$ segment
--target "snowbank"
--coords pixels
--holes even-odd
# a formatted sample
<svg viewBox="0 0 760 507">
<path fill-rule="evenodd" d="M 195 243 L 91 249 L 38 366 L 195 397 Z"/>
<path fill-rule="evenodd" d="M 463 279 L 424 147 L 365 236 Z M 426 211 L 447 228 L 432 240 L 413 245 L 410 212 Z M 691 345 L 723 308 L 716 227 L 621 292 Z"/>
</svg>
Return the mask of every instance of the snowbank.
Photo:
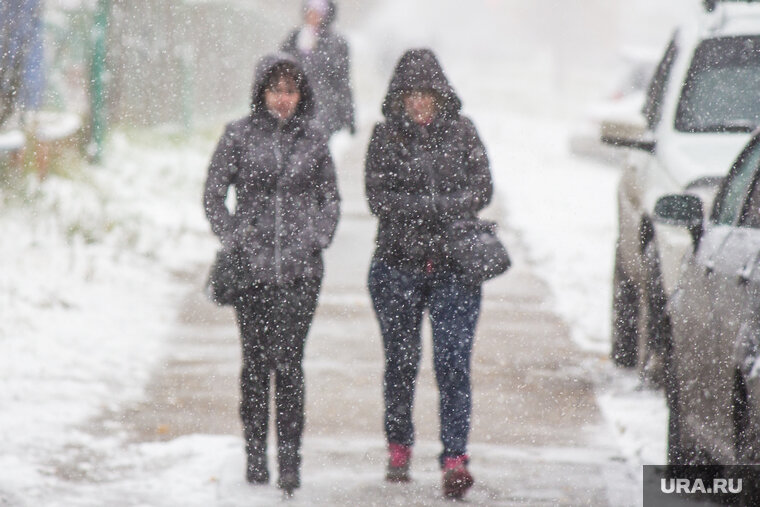
<svg viewBox="0 0 760 507">
<path fill-rule="evenodd" d="M 7 151 L 13 151 L 21 149 L 25 143 L 25 136 L 20 130 L 11 130 L 6 132 L 0 132 L 0 152 Z"/>
<path fill-rule="evenodd" d="M 4 447 L 0 460 L 0 491 L 40 490 L 54 476 L 56 459 L 66 453 L 79 424 L 126 401 L 139 398 L 151 372 L 159 366 L 164 352 L 162 338 L 172 323 L 182 274 L 208 260 L 213 250 L 199 201 L 210 145 L 207 140 L 168 152 L 161 146 L 120 136 L 113 140 L 106 167 L 89 167 L 72 180 L 52 176 L 41 185 L 34 178 L 0 195 L 0 223 L 6 239 L 0 245 L 0 264 L 6 267 L 0 275 L 0 370 L 2 374 L 0 436 Z M 195 201 L 186 196 L 196 194 Z"/>
</svg>

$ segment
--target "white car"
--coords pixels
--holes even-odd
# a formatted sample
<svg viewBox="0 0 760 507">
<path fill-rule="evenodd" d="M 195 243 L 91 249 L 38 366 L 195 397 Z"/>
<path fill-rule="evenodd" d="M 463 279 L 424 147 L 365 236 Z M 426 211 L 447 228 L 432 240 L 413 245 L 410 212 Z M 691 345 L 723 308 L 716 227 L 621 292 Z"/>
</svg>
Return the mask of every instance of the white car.
<svg viewBox="0 0 760 507">
<path fill-rule="evenodd" d="M 672 292 L 683 255 L 692 244 L 684 230 L 654 223 L 651 218 L 656 200 L 666 194 L 693 192 L 708 202 L 707 209 L 720 180 L 749 139 L 751 131 L 760 124 L 760 5 L 746 2 L 721 2 L 713 9 L 677 29 L 656 69 L 648 89 L 640 123 L 610 123 L 603 128 L 602 137 L 609 144 L 631 148 L 618 189 L 619 233 L 616 249 L 613 295 L 612 358 L 617 365 L 640 368 L 643 373 L 652 372 L 651 380 L 660 381 L 662 360 L 668 344 L 669 321 L 665 308 L 668 296 Z"/>
<path fill-rule="evenodd" d="M 619 164 L 624 161 L 624 152 L 603 143 L 600 137 L 600 132 L 603 125 L 609 128 L 611 124 L 620 124 L 631 123 L 633 117 L 640 115 L 647 87 L 660 56 L 659 51 L 648 47 L 632 46 L 621 49 L 618 56 L 620 69 L 616 73 L 617 77 L 614 81 L 614 85 L 606 92 L 602 98 L 591 103 L 586 107 L 574 127 L 569 139 L 569 150 L 575 155 L 598 159 L 604 162 Z"/>
</svg>

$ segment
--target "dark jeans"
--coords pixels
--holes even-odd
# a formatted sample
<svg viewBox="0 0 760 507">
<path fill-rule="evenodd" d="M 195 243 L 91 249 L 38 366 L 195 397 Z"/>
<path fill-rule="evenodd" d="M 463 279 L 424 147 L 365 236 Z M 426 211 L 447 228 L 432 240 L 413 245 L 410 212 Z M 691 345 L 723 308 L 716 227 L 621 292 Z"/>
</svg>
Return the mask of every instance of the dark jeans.
<svg viewBox="0 0 760 507">
<path fill-rule="evenodd" d="M 240 413 L 243 424 L 249 463 L 256 460 L 265 463 L 269 412 L 270 371 L 274 373 L 279 472 L 297 472 L 300 468 L 300 450 L 304 416 L 304 380 L 302 364 L 305 341 L 317 303 L 321 280 L 305 280 L 300 280 L 286 286 L 263 285 L 250 290 L 235 306 L 242 343 L 241 399 Z"/>
<path fill-rule="evenodd" d="M 471 410 L 470 361 L 476 325 L 479 316 L 481 297 L 481 287 L 462 284 L 452 272 L 429 273 L 401 270 L 373 260 L 369 275 L 369 289 L 381 330 L 385 353 L 384 395 L 385 401 L 385 431 L 388 442 L 412 446 L 414 439 L 412 409 L 415 385 L 421 354 L 421 324 L 424 311 L 429 310 L 433 334 L 434 368 L 440 396 L 440 435 L 444 449 L 439 459 L 465 454 L 470 426 Z"/>
</svg>

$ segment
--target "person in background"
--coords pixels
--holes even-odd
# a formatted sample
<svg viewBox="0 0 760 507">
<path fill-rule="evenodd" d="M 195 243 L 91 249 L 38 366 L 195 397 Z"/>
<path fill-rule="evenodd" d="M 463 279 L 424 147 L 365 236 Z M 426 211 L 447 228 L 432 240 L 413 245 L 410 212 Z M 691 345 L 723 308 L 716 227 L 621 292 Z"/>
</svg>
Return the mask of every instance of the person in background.
<svg viewBox="0 0 760 507">
<path fill-rule="evenodd" d="M 470 359 L 481 302 L 481 287 L 463 282 L 447 253 L 446 225 L 458 219 L 473 218 L 492 198 L 492 181 L 485 149 L 472 122 L 460 114 L 461 102 L 448 81 L 434 53 L 428 49 L 414 49 L 406 52 L 397 64 L 382 106 L 384 120 L 375 126 L 367 152 L 365 166 L 365 186 L 371 212 L 379 219 L 376 248 L 370 267 L 368 286 L 382 335 L 385 356 L 384 393 L 385 408 L 384 423 L 389 455 L 386 479 L 395 482 L 408 482 L 414 434 L 412 415 L 413 399 L 421 352 L 421 325 L 423 314 L 428 309 L 432 325 L 434 366 L 440 397 L 440 433 L 443 449 L 439 456 L 444 496 L 461 498 L 474 482 L 468 468 L 467 445 L 471 415 Z"/>
<path fill-rule="evenodd" d="M 339 197 L 334 166 L 324 133 L 311 122 L 315 109 L 312 89 L 300 65 L 290 55 L 278 54 L 264 57 L 257 66 L 250 114 L 228 125 L 211 159 L 204 195 L 205 210 L 213 232 L 220 238 L 223 247 L 238 252 L 241 266 L 238 276 L 248 283 L 236 284 L 234 303 L 242 345 L 241 398 L 240 413 L 243 425 L 247 457 L 247 481 L 254 484 L 268 483 L 267 452 L 270 374 L 274 374 L 279 475 L 278 486 L 289 495 L 300 486 L 301 444 L 304 422 L 304 379 L 302 363 L 305 342 L 316 307 L 323 274 L 322 250 L 330 244 L 339 218 Z M 230 187 L 235 188 L 236 206 L 232 212 L 225 203 Z"/>
<path fill-rule="evenodd" d="M 336 15 L 336 4 L 331 0 L 307 0 L 304 4 L 304 25 L 290 33 L 282 45 L 282 50 L 294 56 L 302 65 L 314 89 L 317 105 L 317 123 L 330 135 L 346 127 L 351 133 L 355 132 L 354 108 L 350 78 L 349 49 L 345 39 L 330 29 Z"/>
</svg>

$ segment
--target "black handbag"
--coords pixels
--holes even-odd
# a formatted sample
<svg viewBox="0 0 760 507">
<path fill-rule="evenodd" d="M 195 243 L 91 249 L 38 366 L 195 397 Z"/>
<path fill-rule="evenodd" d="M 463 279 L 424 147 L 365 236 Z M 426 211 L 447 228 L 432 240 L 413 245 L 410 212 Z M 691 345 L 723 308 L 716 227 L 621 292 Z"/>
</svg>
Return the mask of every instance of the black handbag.
<svg viewBox="0 0 760 507">
<path fill-rule="evenodd" d="M 467 283 L 474 285 L 478 285 L 507 271 L 511 265 L 511 260 L 505 247 L 496 235 L 496 222 L 475 218 L 452 221 L 447 230 L 447 252 L 463 280 Z"/>
<path fill-rule="evenodd" d="M 211 267 L 205 290 L 213 302 L 219 305 L 231 305 L 239 298 L 243 291 L 253 285 L 252 277 L 243 253 L 241 249 L 236 247 L 230 248 L 225 247 L 218 251 L 214 262 Z"/>
</svg>

